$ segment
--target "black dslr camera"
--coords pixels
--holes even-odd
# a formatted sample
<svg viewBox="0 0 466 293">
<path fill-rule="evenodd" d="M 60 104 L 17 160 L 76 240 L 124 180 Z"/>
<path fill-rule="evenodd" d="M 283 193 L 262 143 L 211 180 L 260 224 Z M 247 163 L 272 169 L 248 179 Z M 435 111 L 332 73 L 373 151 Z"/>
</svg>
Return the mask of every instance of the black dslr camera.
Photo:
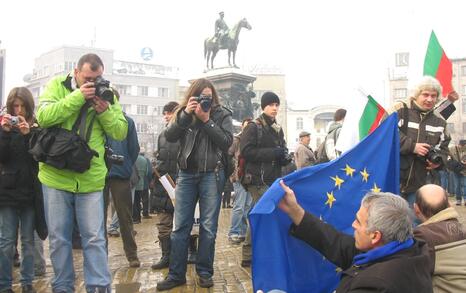
<svg viewBox="0 0 466 293">
<path fill-rule="evenodd" d="M 212 103 L 212 97 L 210 96 L 200 95 L 199 97 L 195 97 L 197 102 L 201 105 L 201 107 L 204 112 L 208 112 L 210 110 Z"/>
<path fill-rule="evenodd" d="M 108 146 L 105 146 L 105 159 L 107 163 L 107 165 L 115 164 L 118 165 L 123 165 L 124 161 L 124 156 L 115 154 L 114 153 L 113 149 Z"/>
<path fill-rule="evenodd" d="M 280 165 L 283 166 L 285 166 L 291 163 L 293 159 L 293 155 L 290 154 L 287 148 L 285 148 L 285 152 L 283 157 L 280 161 Z"/>
<path fill-rule="evenodd" d="M 100 76 L 95 79 L 94 84 L 95 90 L 96 88 L 95 95 L 97 96 L 110 103 L 110 104 L 114 104 L 114 94 L 112 90 L 110 90 L 110 83 L 109 81 L 104 79 L 104 78 Z"/>
<path fill-rule="evenodd" d="M 431 146 L 428 152 L 425 157 L 428 160 L 432 163 L 438 165 L 442 164 L 442 157 L 440 153 L 439 154 L 439 150 Z"/>
</svg>

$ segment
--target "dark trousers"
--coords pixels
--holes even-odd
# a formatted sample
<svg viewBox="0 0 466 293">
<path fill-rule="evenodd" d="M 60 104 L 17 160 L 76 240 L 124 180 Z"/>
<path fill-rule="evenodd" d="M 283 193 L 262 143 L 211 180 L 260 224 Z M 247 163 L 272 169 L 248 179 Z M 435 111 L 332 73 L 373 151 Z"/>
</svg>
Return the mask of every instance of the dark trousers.
<svg viewBox="0 0 466 293">
<path fill-rule="evenodd" d="M 109 196 L 111 192 L 112 201 L 118 217 L 123 245 L 126 256 L 129 261 L 137 259 L 137 246 L 133 234 L 132 205 L 132 199 L 129 179 L 122 179 L 110 178 L 112 179 L 107 179 L 104 191 L 105 207 L 105 219 L 107 219 L 107 212 L 109 201 Z"/>
<path fill-rule="evenodd" d="M 143 189 L 145 190 L 136 190 L 135 193 L 134 201 L 133 206 L 133 221 L 140 221 L 141 219 L 141 199 L 142 201 L 142 212 L 143 216 L 148 216 L 149 214 L 149 198 L 148 189 Z"/>
</svg>

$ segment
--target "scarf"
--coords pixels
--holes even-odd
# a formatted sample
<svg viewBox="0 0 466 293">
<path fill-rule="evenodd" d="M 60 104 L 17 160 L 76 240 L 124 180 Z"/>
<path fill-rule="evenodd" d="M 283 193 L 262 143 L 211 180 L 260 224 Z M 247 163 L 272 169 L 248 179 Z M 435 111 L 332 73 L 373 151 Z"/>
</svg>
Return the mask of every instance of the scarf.
<svg viewBox="0 0 466 293">
<path fill-rule="evenodd" d="M 404 249 L 411 247 L 414 243 L 413 238 L 408 238 L 405 242 L 394 241 L 390 242 L 380 247 L 371 250 L 367 252 L 356 255 L 353 260 L 353 265 L 359 266 L 377 260 L 386 256 L 392 255 Z"/>
</svg>

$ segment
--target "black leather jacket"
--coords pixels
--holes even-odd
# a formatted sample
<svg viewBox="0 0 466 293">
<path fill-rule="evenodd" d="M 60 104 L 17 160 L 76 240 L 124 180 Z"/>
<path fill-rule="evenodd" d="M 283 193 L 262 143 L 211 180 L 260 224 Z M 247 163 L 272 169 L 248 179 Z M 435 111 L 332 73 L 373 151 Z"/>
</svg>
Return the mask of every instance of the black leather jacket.
<svg viewBox="0 0 466 293">
<path fill-rule="evenodd" d="M 227 152 L 233 140 L 232 119 L 232 115 L 231 111 L 224 107 L 217 105 L 211 109 L 210 118 L 205 124 L 192 115 L 186 114 L 184 106 L 178 111 L 174 122 L 170 123 L 165 134 L 167 141 L 172 142 L 180 141 L 180 151 L 178 157 L 178 165 L 181 170 L 190 170 L 202 172 L 212 171 L 216 169 L 223 169 L 227 164 Z M 187 163 L 193 161 L 189 156 L 194 156 L 196 164 L 195 169 Z"/>
<path fill-rule="evenodd" d="M 158 137 L 157 153 L 156 160 L 156 166 L 157 170 L 160 174 L 162 176 L 167 173 L 173 178 L 175 178 L 178 172 L 178 165 L 177 161 L 180 148 L 180 144 L 179 141 L 173 143 L 167 141 L 166 136 L 166 129 L 164 129 Z"/>
</svg>

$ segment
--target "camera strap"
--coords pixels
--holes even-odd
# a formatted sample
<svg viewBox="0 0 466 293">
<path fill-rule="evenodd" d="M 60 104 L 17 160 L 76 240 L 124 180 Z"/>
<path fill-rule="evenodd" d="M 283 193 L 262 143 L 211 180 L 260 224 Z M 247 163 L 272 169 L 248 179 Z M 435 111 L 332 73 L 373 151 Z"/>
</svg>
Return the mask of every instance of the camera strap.
<svg viewBox="0 0 466 293">
<path fill-rule="evenodd" d="M 88 109 L 90 108 L 90 103 L 86 103 L 81 107 L 80 112 L 72 128 L 72 132 L 77 134 L 79 128 L 79 135 L 81 138 L 87 142 L 89 141 L 92 130 L 93 123 L 95 119 L 95 115 L 92 117 L 89 125 L 87 129 L 86 128 L 86 121 Z"/>
</svg>

